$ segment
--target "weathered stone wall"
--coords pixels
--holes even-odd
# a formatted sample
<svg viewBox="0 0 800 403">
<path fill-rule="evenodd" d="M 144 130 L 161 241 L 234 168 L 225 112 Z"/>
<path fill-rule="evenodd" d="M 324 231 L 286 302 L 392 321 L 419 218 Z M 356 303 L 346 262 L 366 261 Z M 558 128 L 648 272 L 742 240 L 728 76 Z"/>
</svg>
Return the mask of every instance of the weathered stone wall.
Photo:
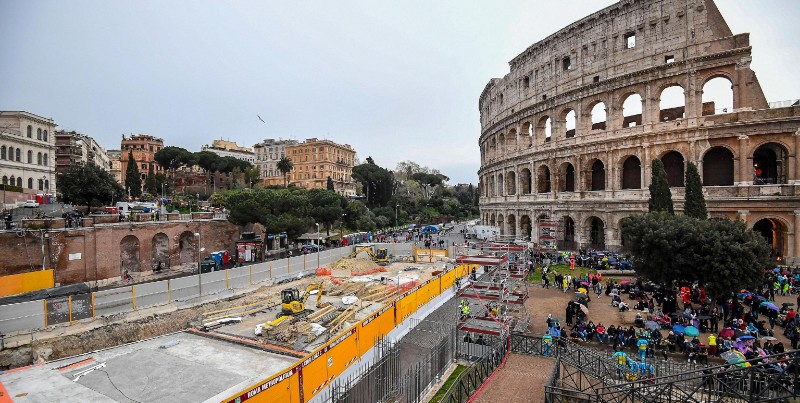
<svg viewBox="0 0 800 403">
<path fill-rule="evenodd" d="M 770 109 L 754 73 L 750 68 L 751 56 L 748 34 L 733 35 L 712 0 L 624 0 L 578 21 L 533 45 L 510 62 L 511 70 L 505 77 L 491 79 L 480 96 L 481 121 L 479 187 L 482 222 L 500 227 L 502 235 L 537 239 L 537 220 L 545 218 L 562 222 L 561 246 L 620 248 L 621 219 L 647 210 L 652 161 L 660 158 L 666 166 L 677 211 L 683 204 L 683 178 L 687 162 L 694 162 L 699 168 L 711 216 L 739 218 L 754 226 L 770 221 L 774 254 L 784 257 L 800 256 L 800 106 Z M 713 79 L 728 80 L 733 108 L 720 110 L 714 99 L 704 99 L 704 88 Z M 665 90 L 671 87 L 683 91 L 682 105 L 661 105 Z M 641 103 L 641 112 L 623 109 L 628 98 Z M 635 43 L 628 44 L 627 37 L 635 35 Z"/>
<path fill-rule="evenodd" d="M 234 241 L 239 238 L 240 228 L 224 220 L 197 220 L 191 221 L 100 224 L 90 227 L 44 231 L 36 230 L 0 233 L 0 254 L 3 258 L 0 264 L 0 276 L 38 270 L 43 267 L 55 269 L 56 283 L 66 284 L 120 277 L 124 271 L 123 267 L 133 273 L 153 270 L 160 261 L 167 267 L 184 263 L 193 263 L 197 261 L 197 238 L 194 234 L 199 233 L 200 248 L 205 248 L 201 255 L 205 257 L 211 252 L 226 250 L 232 254 L 236 251 Z"/>
</svg>

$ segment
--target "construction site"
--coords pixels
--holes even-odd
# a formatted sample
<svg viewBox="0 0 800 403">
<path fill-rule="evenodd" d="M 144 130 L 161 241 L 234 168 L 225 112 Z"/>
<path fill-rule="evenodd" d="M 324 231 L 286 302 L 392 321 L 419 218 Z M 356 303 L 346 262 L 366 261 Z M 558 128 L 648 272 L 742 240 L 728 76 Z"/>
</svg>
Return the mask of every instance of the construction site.
<svg viewBox="0 0 800 403">
<path fill-rule="evenodd" d="M 286 276 L 246 294 L 169 313 L 153 314 L 142 323 L 116 318 L 106 318 L 107 326 L 96 326 L 85 333 L 49 339 L 50 359 L 1 373 L 0 378 L 8 396 L 61 401 L 151 401 L 192 397 L 189 401 L 221 401 L 256 384 L 246 393 L 255 396 L 269 388 L 268 382 L 286 384 L 288 389 L 305 396 L 299 401 L 308 401 L 348 367 L 360 360 L 383 337 L 445 291 L 451 292 L 456 278 L 467 276 L 470 266 L 458 267 L 445 251 L 411 249 L 411 254 L 391 254 L 379 245 L 361 244 L 338 253 L 341 258 L 316 269 L 315 275 Z M 131 333 L 127 321 L 142 335 L 141 328 L 159 327 L 171 331 L 147 333 L 147 337 L 129 337 L 115 332 Z M 103 336 L 123 343 L 99 347 L 90 341 Z M 189 322 L 177 330 L 174 321 L 178 312 Z M 68 349 L 58 352 L 61 340 Z M 187 384 L 183 381 L 189 376 L 193 380 Z M 182 383 L 180 389 L 168 386 Z M 299 385 L 300 371 L 304 380 Z"/>
</svg>

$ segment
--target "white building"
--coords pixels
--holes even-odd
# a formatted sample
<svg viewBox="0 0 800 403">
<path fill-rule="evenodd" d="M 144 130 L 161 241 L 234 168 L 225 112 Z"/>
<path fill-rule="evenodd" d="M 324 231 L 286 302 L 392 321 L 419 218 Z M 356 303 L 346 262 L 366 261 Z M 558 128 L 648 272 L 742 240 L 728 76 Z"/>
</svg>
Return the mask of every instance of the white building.
<svg viewBox="0 0 800 403">
<path fill-rule="evenodd" d="M 17 186 L 23 188 L 25 194 L 48 193 L 54 194 L 56 189 L 55 168 L 55 140 L 53 134 L 56 125 L 52 119 L 42 117 L 25 111 L 0 111 L 0 176 L 3 184 Z"/>
<path fill-rule="evenodd" d="M 286 155 L 286 147 L 299 144 L 297 140 L 269 139 L 265 139 L 264 141 L 253 146 L 255 151 L 256 163 L 260 170 L 262 181 L 265 185 L 283 185 L 284 178 L 282 174 L 277 168 L 277 164 L 280 159 Z"/>
<path fill-rule="evenodd" d="M 238 146 L 235 142 L 227 141 L 219 139 L 221 140 L 213 140 L 212 145 L 204 145 L 201 147 L 201 151 L 207 151 L 212 152 L 222 157 L 230 156 L 250 163 L 254 165 L 256 164 L 256 158 L 251 148 Z"/>
</svg>

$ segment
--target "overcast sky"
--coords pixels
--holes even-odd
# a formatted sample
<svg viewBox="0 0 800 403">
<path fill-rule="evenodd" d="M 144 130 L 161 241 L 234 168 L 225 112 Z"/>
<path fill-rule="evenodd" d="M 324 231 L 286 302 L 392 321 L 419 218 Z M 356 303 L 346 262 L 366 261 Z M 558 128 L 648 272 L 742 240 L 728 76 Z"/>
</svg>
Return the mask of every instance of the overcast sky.
<svg viewBox="0 0 800 403">
<path fill-rule="evenodd" d="M 60 127 L 94 136 L 107 149 L 119 149 L 121 134 L 146 133 L 164 138 L 165 145 L 181 146 L 195 152 L 218 137 L 250 146 L 266 138 L 326 138 L 354 146 L 362 162 L 371 155 L 379 165 L 392 169 L 399 161 L 410 160 L 439 169 L 451 178 L 451 183 L 477 182 L 479 121 L 478 98 L 488 79 L 508 74 L 508 61 L 534 43 L 574 21 L 613 3 L 607 0 L 511 1 L 304 1 L 0 1 L 0 110 L 23 110 L 54 119 Z M 798 51 L 800 0 L 717 0 L 717 4 L 734 33 L 750 32 L 754 59 L 752 65 L 770 102 L 800 97 L 800 55 Z"/>
</svg>

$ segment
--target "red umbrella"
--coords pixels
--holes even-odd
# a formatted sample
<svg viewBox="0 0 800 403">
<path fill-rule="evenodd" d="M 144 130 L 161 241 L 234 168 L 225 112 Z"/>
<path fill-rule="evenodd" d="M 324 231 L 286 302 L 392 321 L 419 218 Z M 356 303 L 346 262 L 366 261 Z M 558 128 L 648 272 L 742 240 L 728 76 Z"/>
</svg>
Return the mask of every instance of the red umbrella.
<svg viewBox="0 0 800 403">
<path fill-rule="evenodd" d="M 719 336 L 723 338 L 730 338 L 734 336 L 734 330 L 730 328 L 726 328 L 719 332 Z"/>
</svg>

